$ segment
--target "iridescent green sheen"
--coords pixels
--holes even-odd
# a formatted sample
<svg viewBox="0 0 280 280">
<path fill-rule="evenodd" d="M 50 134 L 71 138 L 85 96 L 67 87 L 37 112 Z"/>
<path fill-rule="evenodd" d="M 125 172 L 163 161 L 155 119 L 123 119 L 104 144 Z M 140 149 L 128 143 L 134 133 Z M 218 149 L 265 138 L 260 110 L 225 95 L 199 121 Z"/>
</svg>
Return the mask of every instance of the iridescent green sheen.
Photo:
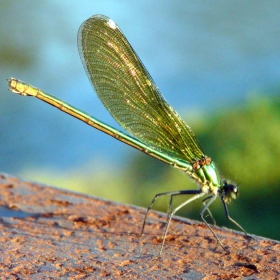
<svg viewBox="0 0 280 280">
<path fill-rule="evenodd" d="M 218 195 L 222 200 L 227 218 L 247 235 L 244 229 L 234 220 L 230 217 L 226 203 L 237 197 L 238 190 L 237 186 L 226 180 L 221 180 L 215 166 L 210 157 L 206 156 L 191 129 L 180 116 L 167 102 L 161 93 L 150 75 L 118 26 L 108 17 L 101 15 L 95 15 L 84 22 L 81 26 L 78 33 L 78 45 L 81 58 L 87 74 L 100 99 L 111 114 L 133 137 L 117 130 L 110 126 L 37 88 L 13 78 L 9 80 L 10 89 L 14 92 L 26 96 L 34 96 L 81 120 L 91 126 L 143 152 L 187 173 L 190 177 L 198 182 L 200 188 L 196 190 L 183 190 L 157 194 L 152 201 L 146 213 L 141 234 L 144 230 L 147 216 L 156 199 L 162 196 L 170 196 L 168 215 L 168 222 L 165 232 L 160 252 L 161 255 L 172 216 L 180 209 L 198 198 L 208 195 L 203 201 L 204 206 L 200 214 L 201 218 L 209 228 L 221 246 L 226 250 L 220 240 L 204 217 L 205 211 L 209 213 L 210 217 L 214 220 L 209 208 Z M 179 195 L 194 195 L 173 209 L 173 197 Z"/>
<path fill-rule="evenodd" d="M 111 20 L 104 16 L 94 16 L 83 23 L 79 30 L 78 37 L 78 42 L 80 55 L 89 78 L 99 97 L 108 110 L 117 121 L 128 131 L 138 139 L 149 146 L 153 147 L 170 156 L 190 162 L 194 162 L 205 156 L 204 153 L 194 134 L 189 127 L 180 116 L 167 102 L 164 98 L 150 75 L 118 26 Z"/>
</svg>

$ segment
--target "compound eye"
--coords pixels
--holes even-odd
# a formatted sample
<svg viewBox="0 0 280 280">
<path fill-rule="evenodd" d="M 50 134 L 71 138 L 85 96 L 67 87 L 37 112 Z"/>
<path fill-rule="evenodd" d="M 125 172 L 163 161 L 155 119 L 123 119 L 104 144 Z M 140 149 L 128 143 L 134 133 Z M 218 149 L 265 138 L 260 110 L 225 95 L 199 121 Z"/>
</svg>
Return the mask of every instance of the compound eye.
<svg viewBox="0 0 280 280">
<path fill-rule="evenodd" d="M 230 195 L 231 199 L 236 199 L 237 197 L 238 191 L 238 187 L 235 185 L 231 185 L 230 191 Z"/>
<path fill-rule="evenodd" d="M 235 193 L 237 196 L 238 192 L 238 187 L 236 185 L 232 185 L 232 189 L 231 192 Z"/>
<path fill-rule="evenodd" d="M 222 181 L 223 185 L 223 190 L 224 198 L 226 203 L 230 203 L 232 199 L 236 199 L 237 198 L 238 190 L 238 186 L 229 182 L 230 181 L 224 180 Z"/>
</svg>

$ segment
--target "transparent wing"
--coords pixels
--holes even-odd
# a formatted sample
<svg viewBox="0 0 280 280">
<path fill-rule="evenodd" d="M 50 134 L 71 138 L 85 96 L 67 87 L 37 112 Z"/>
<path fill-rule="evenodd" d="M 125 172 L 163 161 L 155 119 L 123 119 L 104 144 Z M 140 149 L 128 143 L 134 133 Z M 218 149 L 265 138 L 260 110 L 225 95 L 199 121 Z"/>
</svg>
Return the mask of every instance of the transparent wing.
<svg viewBox="0 0 280 280">
<path fill-rule="evenodd" d="M 152 78 L 118 26 L 110 19 L 101 15 L 95 15 L 83 23 L 79 29 L 78 38 L 79 53 L 88 76 L 93 86 L 99 97 L 105 106 L 118 123 L 134 136 L 147 145 L 173 157 L 181 159 L 190 162 L 194 162 L 203 157 L 204 154 L 200 145 L 190 128 L 173 108 L 169 105 L 160 92 Z"/>
</svg>

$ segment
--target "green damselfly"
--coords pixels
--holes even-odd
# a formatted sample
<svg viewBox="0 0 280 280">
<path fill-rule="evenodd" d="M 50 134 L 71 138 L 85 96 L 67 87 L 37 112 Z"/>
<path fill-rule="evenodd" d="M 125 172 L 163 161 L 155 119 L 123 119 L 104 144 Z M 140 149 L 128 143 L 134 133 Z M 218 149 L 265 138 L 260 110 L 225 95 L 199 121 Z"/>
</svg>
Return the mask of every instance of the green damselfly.
<svg viewBox="0 0 280 280">
<path fill-rule="evenodd" d="M 9 79 L 9 86 L 12 91 L 21 95 L 36 97 L 46 102 L 119 140 L 186 173 L 199 184 L 200 188 L 196 190 L 185 190 L 162 193 L 156 195 L 147 210 L 143 224 L 141 234 L 143 234 L 148 214 L 156 199 L 162 196 L 170 196 L 168 211 L 168 221 L 161 246 L 160 255 L 162 252 L 172 216 L 180 209 L 192 201 L 205 196 L 203 202 L 204 206 L 200 214 L 201 218 L 211 231 L 223 249 L 227 251 L 220 240 L 204 217 L 206 210 L 214 221 L 209 207 L 218 196 L 221 198 L 227 218 L 247 235 L 246 231 L 234 220 L 230 217 L 227 205 L 231 200 L 237 198 L 238 190 L 236 185 L 220 177 L 213 161 L 203 151 L 193 132 L 180 116 L 166 101 L 150 75 L 118 26 L 108 17 L 101 15 L 95 15 L 84 22 L 81 26 L 78 33 L 78 45 L 80 56 L 87 74 L 97 94 L 107 109 L 120 125 L 126 129 L 134 138 L 108 125 L 37 88 L 13 78 Z M 172 204 L 174 197 L 180 195 L 193 195 L 193 196 L 172 210 Z"/>
</svg>

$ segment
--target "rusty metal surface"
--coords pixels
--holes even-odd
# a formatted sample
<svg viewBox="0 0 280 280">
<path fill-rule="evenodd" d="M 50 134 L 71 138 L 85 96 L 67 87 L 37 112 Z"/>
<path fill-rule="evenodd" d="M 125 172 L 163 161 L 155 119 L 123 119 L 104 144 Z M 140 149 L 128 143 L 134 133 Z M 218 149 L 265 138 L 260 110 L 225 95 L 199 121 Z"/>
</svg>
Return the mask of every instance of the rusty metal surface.
<svg viewBox="0 0 280 280">
<path fill-rule="evenodd" d="M 204 224 L 185 219 L 173 219 L 162 257 L 158 256 L 166 219 L 165 215 L 153 212 L 150 216 L 146 233 L 140 240 L 139 235 L 144 217 L 145 209 L 120 204 L 31 182 L 24 181 L 6 174 L 0 174 L 0 240 L 1 244 L 0 267 L 1 279 L 197 279 L 280 279 L 280 242 L 258 237 L 254 240 L 246 240 L 243 235 L 232 231 L 216 227 L 215 231 L 230 248 L 231 254 L 226 254 L 220 247 Z"/>
</svg>

